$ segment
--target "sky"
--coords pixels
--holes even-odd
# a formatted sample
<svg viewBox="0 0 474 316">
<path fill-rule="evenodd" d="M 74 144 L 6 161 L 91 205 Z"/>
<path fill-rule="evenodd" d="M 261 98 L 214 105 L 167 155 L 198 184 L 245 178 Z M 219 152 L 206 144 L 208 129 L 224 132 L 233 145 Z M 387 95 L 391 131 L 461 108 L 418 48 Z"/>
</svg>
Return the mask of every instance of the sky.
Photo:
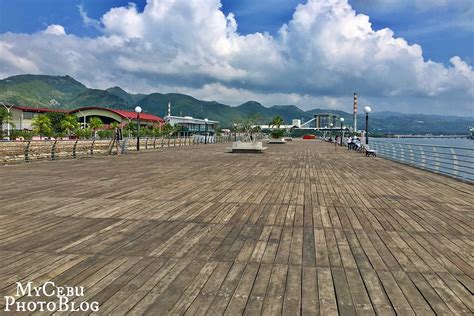
<svg viewBox="0 0 474 316">
<path fill-rule="evenodd" d="M 176 92 L 189 94 L 197 98 L 236 105 L 253 99 L 267 106 L 293 103 L 303 109 L 328 108 L 351 111 L 353 91 L 358 92 L 360 106 L 369 105 L 376 111 L 474 116 L 474 0 L 258 0 L 97 0 L 0 0 L 0 78 L 26 73 L 58 75 L 70 75 L 92 88 L 119 86 L 130 92 Z"/>
</svg>

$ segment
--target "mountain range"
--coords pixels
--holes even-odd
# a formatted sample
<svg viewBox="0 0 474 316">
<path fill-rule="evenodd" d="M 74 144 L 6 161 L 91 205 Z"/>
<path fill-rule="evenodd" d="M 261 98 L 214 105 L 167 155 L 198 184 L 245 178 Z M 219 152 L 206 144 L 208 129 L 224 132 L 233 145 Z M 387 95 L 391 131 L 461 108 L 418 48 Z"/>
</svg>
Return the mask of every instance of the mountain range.
<svg viewBox="0 0 474 316">
<path fill-rule="evenodd" d="M 133 110 L 136 105 L 140 105 L 144 111 L 160 116 L 166 116 L 168 102 L 172 102 L 172 115 L 183 115 L 220 121 L 222 127 L 228 127 L 234 122 L 252 115 L 258 114 L 262 124 L 267 124 L 274 117 L 278 115 L 284 119 L 285 123 L 290 124 L 292 119 L 300 119 L 304 122 L 312 118 L 315 113 L 333 113 L 343 116 L 348 125 L 352 125 L 352 114 L 337 110 L 320 108 L 304 111 L 294 105 L 275 105 L 267 108 L 255 101 L 249 101 L 237 106 L 231 106 L 217 102 L 200 100 L 188 95 L 172 93 L 131 94 L 119 87 L 112 87 L 104 90 L 88 88 L 80 82 L 69 76 L 30 75 L 30 74 L 11 76 L 0 81 L 0 101 L 26 106 L 68 109 L 89 106 L 95 106 L 119 109 Z M 370 129 L 376 132 L 390 134 L 467 134 L 469 126 L 474 123 L 474 117 L 439 116 L 435 115 L 413 114 L 405 114 L 393 112 L 373 112 L 370 117 Z M 364 115 L 358 115 L 360 129 L 364 124 Z"/>
</svg>

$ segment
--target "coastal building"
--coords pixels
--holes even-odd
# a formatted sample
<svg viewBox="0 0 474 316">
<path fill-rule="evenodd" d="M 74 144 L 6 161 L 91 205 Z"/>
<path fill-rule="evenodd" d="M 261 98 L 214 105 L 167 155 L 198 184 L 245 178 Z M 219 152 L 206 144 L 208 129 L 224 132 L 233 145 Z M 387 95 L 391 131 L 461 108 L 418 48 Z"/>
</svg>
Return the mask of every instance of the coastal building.
<svg viewBox="0 0 474 316">
<path fill-rule="evenodd" d="M 215 134 L 219 121 L 215 121 L 206 119 L 201 119 L 195 118 L 188 116 L 166 116 L 165 118 L 166 122 L 173 126 L 180 126 L 180 135 L 182 136 L 197 135 L 195 134 L 203 135 L 207 134 L 207 135 L 211 136 Z"/>
<path fill-rule="evenodd" d="M 168 106 L 168 113 L 164 118 L 166 122 L 173 126 L 179 126 L 180 131 L 179 132 L 180 136 L 201 135 L 206 135 L 213 136 L 215 133 L 220 121 L 211 120 L 204 118 L 205 119 L 198 118 L 194 118 L 190 116 L 175 116 L 171 115 L 171 104 L 169 101 Z"/>
<path fill-rule="evenodd" d="M 31 124 L 34 117 L 40 114 L 53 113 L 73 114 L 77 116 L 82 128 L 86 126 L 92 117 L 99 117 L 104 124 L 105 128 L 113 122 L 118 122 L 122 127 L 137 119 L 137 114 L 131 111 L 111 109 L 99 107 L 83 107 L 71 110 L 60 109 L 40 108 L 21 106 L 14 106 L 9 110 L 12 114 L 12 122 L 16 130 L 31 130 L 32 128 Z M 140 113 L 140 125 L 145 126 L 161 126 L 166 122 L 160 117 L 146 113 Z M 6 129 L 5 126 L 2 128 Z"/>
<path fill-rule="evenodd" d="M 133 121 L 137 121 L 137 113 L 132 111 L 112 109 L 99 107 L 84 107 L 72 110 L 69 113 L 77 116 L 80 123 L 81 123 L 81 127 L 87 126 L 87 124 L 92 117 L 96 117 L 100 118 L 105 125 L 109 125 L 113 122 L 118 122 L 122 126 L 126 125 Z M 166 121 L 160 117 L 150 114 L 141 112 L 140 117 L 140 125 L 152 127 L 152 126 L 161 127 Z"/>
<path fill-rule="evenodd" d="M 36 116 L 40 114 L 51 113 L 68 113 L 67 110 L 60 109 L 38 108 L 22 106 L 13 106 L 10 108 L 10 112 L 12 115 L 12 125 L 11 129 L 24 130 L 31 130 L 32 119 Z M 5 130 L 7 124 L 4 124 L 3 129 Z"/>
</svg>

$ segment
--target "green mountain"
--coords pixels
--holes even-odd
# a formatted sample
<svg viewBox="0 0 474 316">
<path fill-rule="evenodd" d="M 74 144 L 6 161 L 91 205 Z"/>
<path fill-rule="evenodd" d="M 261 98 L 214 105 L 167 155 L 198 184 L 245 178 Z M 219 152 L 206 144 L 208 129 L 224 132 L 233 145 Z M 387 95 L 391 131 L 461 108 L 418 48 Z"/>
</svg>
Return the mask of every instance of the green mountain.
<svg viewBox="0 0 474 316">
<path fill-rule="evenodd" d="M 48 107 L 62 107 L 67 101 L 81 93 L 85 92 L 89 89 L 81 83 L 69 76 L 25 75 L 16 75 L 0 81 L 0 98 L 7 101 L 15 104 L 41 106 Z"/>
<path fill-rule="evenodd" d="M 132 94 L 127 92 L 121 88 L 119 87 L 112 87 L 112 88 L 105 89 L 108 93 L 118 97 L 126 102 L 126 104 L 132 106 L 136 104 L 145 97 L 147 96 L 143 94 Z"/>
<path fill-rule="evenodd" d="M 222 127 L 229 127 L 234 122 L 256 115 L 262 124 L 268 124 L 273 117 L 278 115 L 282 117 L 287 125 L 294 119 L 300 119 L 304 122 L 311 119 L 315 114 L 324 113 L 333 113 L 344 117 L 346 125 L 352 125 L 352 114 L 343 111 L 324 109 L 315 109 L 304 111 L 294 105 L 275 105 L 267 108 L 255 101 L 249 101 L 234 107 L 217 102 L 199 100 L 191 96 L 177 93 L 131 94 L 119 87 L 112 87 L 105 90 L 88 88 L 83 84 L 69 76 L 27 75 L 13 76 L 0 81 L 0 100 L 19 105 L 36 107 L 63 108 L 73 108 L 89 106 L 96 106 L 132 110 L 136 105 L 140 105 L 145 111 L 162 117 L 167 114 L 168 102 L 172 103 L 172 115 L 190 116 L 220 121 Z M 392 112 L 376 112 L 371 114 L 370 129 L 380 133 L 407 134 L 423 134 L 427 133 L 438 134 L 468 134 L 469 126 L 474 123 L 474 118 L 413 114 L 404 114 Z M 358 115 L 359 129 L 365 125 L 364 115 Z"/>
</svg>

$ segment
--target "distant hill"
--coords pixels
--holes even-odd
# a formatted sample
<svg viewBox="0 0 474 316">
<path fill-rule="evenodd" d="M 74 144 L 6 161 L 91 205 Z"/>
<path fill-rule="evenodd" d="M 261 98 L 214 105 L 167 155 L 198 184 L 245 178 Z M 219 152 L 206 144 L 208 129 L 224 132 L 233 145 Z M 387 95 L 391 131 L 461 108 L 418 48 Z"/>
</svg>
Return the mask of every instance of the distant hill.
<svg viewBox="0 0 474 316">
<path fill-rule="evenodd" d="M 232 123 L 256 114 L 262 124 L 267 124 L 275 116 L 280 115 L 288 125 L 293 119 L 302 119 L 303 123 L 319 113 L 332 113 L 344 116 L 346 125 L 352 125 L 352 114 L 343 111 L 317 108 L 308 111 L 304 111 L 294 105 L 275 105 L 267 108 L 255 101 L 249 101 L 234 107 L 214 101 L 203 101 L 188 95 L 173 93 L 131 94 L 119 87 L 112 87 L 105 90 L 88 88 L 83 84 L 69 76 L 30 75 L 26 74 L 9 77 L 0 81 L 0 100 L 19 105 L 48 107 L 53 108 L 74 108 L 86 106 L 96 106 L 132 110 L 136 105 L 140 105 L 145 111 L 162 117 L 166 115 L 168 102 L 172 102 L 172 115 L 184 115 L 221 121 L 222 127 L 230 127 Z M 415 114 L 404 114 L 393 112 L 376 112 L 371 114 L 370 129 L 380 133 L 405 134 L 467 134 L 469 126 L 474 124 L 474 118 Z M 358 115 L 359 129 L 365 125 L 364 115 Z"/>
</svg>

